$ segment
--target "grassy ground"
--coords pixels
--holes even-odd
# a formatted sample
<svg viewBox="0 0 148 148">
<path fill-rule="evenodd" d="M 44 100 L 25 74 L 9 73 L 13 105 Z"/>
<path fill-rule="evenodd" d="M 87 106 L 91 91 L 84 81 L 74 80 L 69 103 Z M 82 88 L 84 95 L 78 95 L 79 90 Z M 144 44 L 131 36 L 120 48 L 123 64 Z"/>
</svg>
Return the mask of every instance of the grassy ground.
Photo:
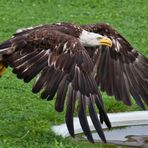
<svg viewBox="0 0 148 148">
<path fill-rule="evenodd" d="M 148 56 L 147 42 L 148 30 L 148 1 L 146 0 L 98 0 L 73 0 L 75 1 L 67 0 L 41 0 L 43 1 L 35 0 L 0 0 L 0 41 L 2 42 L 13 34 L 16 29 L 34 25 L 65 21 L 81 24 L 85 23 L 108 22 L 123 34 L 135 48 L 139 49 L 139 51 Z M 50 127 L 54 124 L 58 124 L 64 122 L 64 113 L 58 113 L 54 111 L 54 101 L 48 102 L 39 99 L 39 95 L 35 95 L 31 93 L 31 86 L 32 82 L 28 85 L 19 80 L 11 73 L 11 69 L 9 69 L 5 75 L 0 80 L 0 148 L 7 147 L 19 148 L 20 147 L 32 147 L 30 148 L 39 147 L 71 148 L 78 147 L 84 148 L 93 147 L 116 147 L 114 146 L 101 145 L 97 144 L 94 145 L 84 141 L 80 142 L 74 139 L 64 139 L 53 134 Z M 128 107 L 120 103 L 115 102 L 114 98 L 110 98 L 103 94 L 106 110 L 109 112 L 114 112 L 134 110 L 141 110 L 135 103 L 132 107 Z"/>
</svg>

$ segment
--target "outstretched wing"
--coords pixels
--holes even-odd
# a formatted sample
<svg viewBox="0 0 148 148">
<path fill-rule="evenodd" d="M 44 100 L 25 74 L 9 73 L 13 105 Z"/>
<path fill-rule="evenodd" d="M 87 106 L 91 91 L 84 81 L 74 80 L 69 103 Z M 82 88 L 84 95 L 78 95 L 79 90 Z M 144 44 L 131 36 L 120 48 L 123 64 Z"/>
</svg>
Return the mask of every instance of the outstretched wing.
<svg viewBox="0 0 148 148">
<path fill-rule="evenodd" d="M 9 65 L 13 68 L 13 72 L 16 73 L 18 78 L 22 79 L 26 82 L 31 81 L 36 75 L 37 78 L 32 90 L 35 93 L 41 92 L 41 98 L 43 99 L 52 100 L 55 95 L 56 95 L 55 109 L 60 112 L 63 111 L 65 101 L 66 103 L 66 113 L 65 118 L 67 126 L 71 136 L 74 136 L 73 118 L 73 114 L 75 109 L 75 102 L 78 101 L 78 114 L 81 126 L 83 130 L 89 141 L 94 142 L 89 126 L 86 115 L 86 110 L 88 110 L 93 123 L 98 133 L 103 141 L 106 142 L 105 137 L 98 118 L 97 114 L 95 110 L 95 105 L 99 110 L 101 123 L 103 120 L 110 129 L 111 126 L 109 120 L 103 106 L 102 100 L 100 95 L 97 90 L 97 85 L 92 75 L 93 68 L 93 64 L 88 54 L 83 46 L 79 42 L 79 40 L 71 36 L 62 33 L 58 31 L 47 29 L 49 28 L 41 28 L 39 29 L 31 30 L 17 35 L 5 43 L 2 47 L 6 47 L 12 52 L 5 52 L 8 53 L 4 56 L 7 63 Z"/>
<path fill-rule="evenodd" d="M 116 100 L 122 100 L 125 104 L 130 105 L 131 105 L 131 101 L 130 96 L 132 96 L 135 100 L 138 105 L 144 109 L 145 108 L 143 102 L 144 101 L 148 106 L 148 59 L 134 49 L 126 39 L 110 26 L 106 24 L 95 24 L 91 25 L 82 25 L 81 27 L 88 31 L 89 31 L 101 34 L 110 38 L 111 39 L 113 44 L 111 48 L 103 46 L 98 47 L 94 48 L 86 48 L 89 53 L 95 64 L 94 70 L 95 74 L 95 78 L 97 83 L 100 87 L 102 91 L 106 91 L 107 94 L 111 96 L 115 96 Z"/>
</svg>

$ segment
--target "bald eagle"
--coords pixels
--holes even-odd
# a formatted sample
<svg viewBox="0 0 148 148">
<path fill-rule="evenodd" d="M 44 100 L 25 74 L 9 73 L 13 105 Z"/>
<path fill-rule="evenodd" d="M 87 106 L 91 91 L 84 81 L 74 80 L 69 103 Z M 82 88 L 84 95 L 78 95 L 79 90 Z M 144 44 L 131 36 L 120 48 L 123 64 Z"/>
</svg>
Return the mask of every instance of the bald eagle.
<svg viewBox="0 0 148 148">
<path fill-rule="evenodd" d="M 110 96 L 114 96 L 116 100 L 121 101 L 127 105 L 131 105 L 131 96 L 135 99 L 136 103 L 143 109 L 145 109 L 144 104 L 148 105 L 148 59 L 134 49 L 127 40 L 108 24 L 75 25 L 70 23 L 58 23 L 54 24 L 50 24 L 37 26 L 19 30 L 9 39 L 0 45 L 0 75 L 2 75 L 6 68 L 10 65 L 13 69 L 13 73 L 15 73 L 19 79 L 23 79 L 26 83 L 36 77 L 36 80 L 32 88 L 32 92 L 35 93 L 41 92 L 41 98 L 49 100 L 56 99 L 55 104 L 55 110 L 59 112 L 63 112 L 64 105 L 66 105 L 66 112 L 65 119 L 69 133 L 73 138 L 74 136 L 73 115 L 76 108 L 77 108 L 80 123 L 85 135 L 90 142 L 94 142 L 86 116 L 88 111 L 93 124 L 98 134 L 105 143 L 106 139 L 100 124 L 104 122 L 110 130 L 111 124 L 105 110 L 101 96 L 100 91 L 104 91 Z M 97 115 L 97 110 L 99 110 L 100 120 Z"/>
</svg>

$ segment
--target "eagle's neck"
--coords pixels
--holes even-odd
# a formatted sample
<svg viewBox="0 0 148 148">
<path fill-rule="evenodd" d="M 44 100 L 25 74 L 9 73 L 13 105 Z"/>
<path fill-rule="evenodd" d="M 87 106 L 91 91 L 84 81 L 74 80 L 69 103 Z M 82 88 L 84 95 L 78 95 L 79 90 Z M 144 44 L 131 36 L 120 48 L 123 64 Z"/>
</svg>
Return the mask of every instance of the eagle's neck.
<svg viewBox="0 0 148 148">
<path fill-rule="evenodd" d="M 81 33 L 79 38 L 82 45 L 86 47 L 91 47 L 98 46 L 98 39 L 104 37 L 101 35 L 96 33 L 85 31 L 87 30 L 82 30 L 82 33 Z"/>
</svg>

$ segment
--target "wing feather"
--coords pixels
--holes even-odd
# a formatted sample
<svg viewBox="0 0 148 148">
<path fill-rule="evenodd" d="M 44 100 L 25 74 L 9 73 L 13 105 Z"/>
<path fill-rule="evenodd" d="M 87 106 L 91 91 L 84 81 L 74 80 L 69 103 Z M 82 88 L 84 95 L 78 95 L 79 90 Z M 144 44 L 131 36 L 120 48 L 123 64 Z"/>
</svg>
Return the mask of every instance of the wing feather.
<svg viewBox="0 0 148 148">
<path fill-rule="evenodd" d="M 98 120 L 98 116 L 95 110 L 93 103 L 93 101 L 94 103 L 93 98 L 91 98 L 90 102 L 89 103 L 89 113 L 94 126 L 97 132 L 100 136 L 102 140 L 102 141 L 106 142 L 106 139 L 101 126 L 100 123 L 99 118 Z M 90 96 L 92 97 L 93 97 L 94 96 Z"/>
<path fill-rule="evenodd" d="M 80 123 L 85 135 L 86 135 L 88 140 L 93 143 L 94 143 L 94 142 L 90 129 L 86 115 L 86 108 L 85 103 L 86 99 L 84 97 L 86 96 L 82 96 L 80 93 L 78 96 L 78 106 L 79 104 L 78 111 L 78 115 Z"/>
<path fill-rule="evenodd" d="M 64 103 L 66 96 L 67 91 L 69 82 L 68 83 L 67 76 L 66 74 L 63 78 L 63 80 L 61 81 L 57 90 L 57 96 L 55 104 L 55 108 L 58 112 L 62 112 L 64 108 Z"/>
<path fill-rule="evenodd" d="M 67 126 L 68 129 L 71 136 L 74 137 L 74 132 L 73 117 L 74 111 L 75 109 L 76 95 L 77 94 L 76 91 L 73 90 L 71 85 L 69 85 L 69 89 L 66 101 L 66 112 L 65 119 Z"/>
<path fill-rule="evenodd" d="M 100 87 L 102 91 L 106 91 L 107 94 L 111 96 L 115 96 L 116 100 L 124 101 L 123 102 L 128 105 L 131 105 L 131 95 L 135 100 L 136 102 L 141 108 L 145 109 L 144 105 L 143 100 L 147 106 L 148 104 L 148 59 L 141 54 L 132 47 L 129 42 L 114 29 L 110 26 L 106 24 L 91 24 L 89 25 L 82 25 L 81 27 L 86 30 L 92 32 L 98 33 L 105 36 L 109 37 L 112 41 L 113 44 L 111 48 L 103 46 L 93 48 L 93 51 L 90 52 L 90 49 L 86 47 L 86 48 L 94 63 L 95 78 L 97 83 Z"/>
<path fill-rule="evenodd" d="M 55 109 L 60 112 L 64 110 L 64 107 L 66 103 L 66 111 L 65 120 L 70 134 L 74 137 L 74 133 L 73 116 L 75 109 L 78 108 L 78 115 L 80 123 L 85 134 L 89 141 L 94 142 L 88 122 L 86 115 L 88 110 L 95 128 L 103 141 L 106 142 L 104 134 L 100 124 L 104 121 L 109 128 L 111 127 L 110 122 L 104 108 L 101 96 L 98 90 L 96 82 L 93 76 L 93 62 L 87 52 L 78 39 L 74 37 L 53 29 L 49 29 L 48 27 L 41 27 L 30 30 L 27 30 L 17 34 L 8 42 L 11 42 L 10 47 L 14 49 L 13 53 L 6 55 L 6 60 L 11 67 L 13 68 L 13 72 L 17 75 L 18 78 L 22 79 L 26 82 L 30 82 L 32 79 L 36 78 L 35 84 L 33 85 L 32 90 L 33 93 L 37 93 L 41 92 L 41 98 L 43 99 L 52 100 L 55 96 L 56 100 L 55 105 Z M 100 113 L 100 122 L 94 107 L 95 103 Z M 109 61 L 106 61 L 106 56 L 105 54 L 103 62 L 100 57 L 101 66 L 103 69 L 103 63 L 105 60 L 109 65 Z M 100 78 L 102 75 L 101 70 L 100 73 Z M 104 74 L 107 75 L 104 69 Z M 75 107 L 76 103 L 79 106 Z"/>
</svg>

